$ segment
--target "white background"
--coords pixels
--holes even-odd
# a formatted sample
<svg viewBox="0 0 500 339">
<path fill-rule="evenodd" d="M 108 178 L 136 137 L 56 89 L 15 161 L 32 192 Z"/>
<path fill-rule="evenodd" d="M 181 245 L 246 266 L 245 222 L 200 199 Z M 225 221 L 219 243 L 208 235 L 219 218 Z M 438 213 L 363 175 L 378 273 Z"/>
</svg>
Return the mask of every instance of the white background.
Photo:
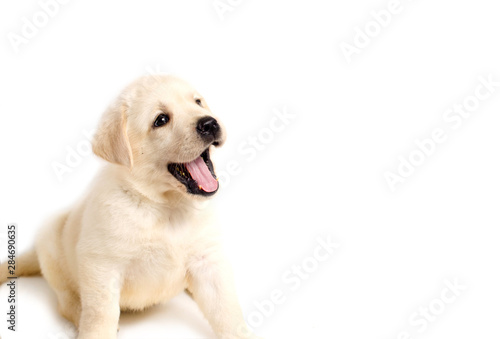
<svg viewBox="0 0 500 339">
<path fill-rule="evenodd" d="M 139 75 L 158 72 L 173 73 L 190 81 L 204 96 L 228 129 L 229 140 L 216 156 L 216 165 L 221 173 L 230 161 L 239 163 L 240 173 L 232 176 L 214 200 L 224 230 L 226 249 L 234 267 L 242 309 L 258 334 L 266 338 L 329 338 L 422 339 L 499 337 L 500 293 L 498 230 L 500 117 L 500 86 L 457 128 L 443 120 L 443 113 L 473 96 L 481 77 L 500 81 L 499 8 L 490 0 L 459 1 L 401 0 L 398 11 L 378 33 L 371 13 L 387 9 L 390 1 L 232 1 L 232 9 L 219 16 L 211 1 L 69 1 L 16 52 L 7 34 L 22 34 L 23 18 L 32 19 L 42 9 L 36 0 L 2 2 L 0 9 L 2 59 L 0 65 L 1 224 L 3 235 L 9 222 L 18 223 L 20 252 L 30 247 L 43 220 L 78 198 L 102 163 L 94 155 L 88 155 L 59 181 L 53 167 L 54 161 L 65 165 L 69 150 L 86 140 L 83 132 L 94 129 L 101 113 L 125 85 Z M 6 286 L 0 288 L 0 337 L 4 338 L 72 338 L 71 328 L 57 313 L 55 296 L 42 278 L 24 278 L 18 283 L 18 332 L 7 331 Z M 212 338 L 211 330 L 194 303 L 184 295 L 167 304 L 136 315 L 123 315 L 118 338 Z M 436 127 L 444 130 L 447 138 L 392 192 L 383 174 L 389 171 L 398 174 L 399 161 L 418 149 L 414 141 L 429 138 Z M 336 240 L 341 246 L 308 275 L 297 289 L 282 279 L 294 265 L 311 265 L 318 238 Z M 277 110 L 292 113 L 295 117 L 250 159 L 237 148 L 253 137 L 269 136 L 268 126 Z M 343 42 L 352 45 L 366 25 L 372 29 L 370 41 L 348 60 L 339 48 Z M 264 316 L 254 304 L 269 298 L 275 288 L 284 292 L 285 300 Z M 425 329 L 409 321 L 420 308 L 432 306 L 437 314 Z M 448 305 L 439 301 L 447 280 L 467 287 Z M 5 241 L 2 237 L 2 258 L 6 258 Z"/>
</svg>

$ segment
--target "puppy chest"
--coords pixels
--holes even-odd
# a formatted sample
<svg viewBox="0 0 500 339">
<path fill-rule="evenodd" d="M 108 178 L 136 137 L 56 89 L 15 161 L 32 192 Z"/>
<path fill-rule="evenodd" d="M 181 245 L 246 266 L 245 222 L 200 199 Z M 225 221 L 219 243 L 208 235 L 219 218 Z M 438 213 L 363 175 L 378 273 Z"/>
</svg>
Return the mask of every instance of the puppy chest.
<svg viewBox="0 0 500 339">
<path fill-rule="evenodd" d="M 145 303 L 144 307 L 172 297 L 186 288 L 186 274 L 185 255 L 181 252 L 168 248 L 159 248 L 155 246 L 147 246 L 138 252 L 136 256 L 129 264 L 125 272 L 122 292 L 122 296 L 126 299 L 133 299 L 133 305 Z M 157 301 L 155 299 L 163 299 Z"/>
</svg>

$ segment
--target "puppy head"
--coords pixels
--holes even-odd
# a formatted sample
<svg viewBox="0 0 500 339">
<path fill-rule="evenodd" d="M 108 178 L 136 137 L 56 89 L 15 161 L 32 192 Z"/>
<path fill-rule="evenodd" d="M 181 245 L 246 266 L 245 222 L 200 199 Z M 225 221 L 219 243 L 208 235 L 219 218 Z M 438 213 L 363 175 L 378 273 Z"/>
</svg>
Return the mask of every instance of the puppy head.
<svg viewBox="0 0 500 339">
<path fill-rule="evenodd" d="M 153 75 L 140 78 L 126 88 L 104 114 L 94 138 L 93 150 L 95 154 L 112 163 L 118 164 L 128 168 L 135 179 L 163 193 L 174 190 L 190 195 L 211 196 L 218 190 L 218 183 L 210 156 L 213 146 L 219 146 L 224 143 L 226 136 L 224 127 L 212 113 L 202 96 L 187 83 L 172 76 Z"/>
</svg>

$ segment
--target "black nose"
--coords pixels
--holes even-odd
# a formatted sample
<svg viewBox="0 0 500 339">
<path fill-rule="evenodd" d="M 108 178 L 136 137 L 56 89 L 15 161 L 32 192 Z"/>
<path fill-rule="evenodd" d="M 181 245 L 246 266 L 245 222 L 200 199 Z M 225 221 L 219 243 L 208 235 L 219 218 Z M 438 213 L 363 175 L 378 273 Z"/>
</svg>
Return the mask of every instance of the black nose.
<svg viewBox="0 0 500 339">
<path fill-rule="evenodd" d="M 216 140 L 220 133 L 220 127 L 218 123 L 214 118 L 207 116 L 203 117 L 198 120 L 197 128 L 196 128 L 198 133 L 202 138 L 207 139 L 212 138 Z"/>
</svg>

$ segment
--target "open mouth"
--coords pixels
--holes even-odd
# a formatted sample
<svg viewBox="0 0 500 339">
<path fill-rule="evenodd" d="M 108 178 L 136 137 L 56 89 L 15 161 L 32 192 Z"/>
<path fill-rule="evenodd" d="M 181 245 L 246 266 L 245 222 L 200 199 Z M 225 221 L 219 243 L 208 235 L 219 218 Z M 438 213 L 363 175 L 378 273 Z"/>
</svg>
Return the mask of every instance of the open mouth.
<svg viewBox="0 0 500 339">
<path fill-rule="evenodd" d="M 209 196 L 215 194 L 218 189 L 219 185 L 218 181 L 214 172 L 213 165 L 210 159 L 209 150 L 208 147 L 199 157 L 192 161 L 187 163 L 174 163 L 168 164 L 167 168 L 172 175 L 180 182 L 186 186 L 188 192 L 192 194 L 196 194 L 204 196 Z"/>
</svg>

